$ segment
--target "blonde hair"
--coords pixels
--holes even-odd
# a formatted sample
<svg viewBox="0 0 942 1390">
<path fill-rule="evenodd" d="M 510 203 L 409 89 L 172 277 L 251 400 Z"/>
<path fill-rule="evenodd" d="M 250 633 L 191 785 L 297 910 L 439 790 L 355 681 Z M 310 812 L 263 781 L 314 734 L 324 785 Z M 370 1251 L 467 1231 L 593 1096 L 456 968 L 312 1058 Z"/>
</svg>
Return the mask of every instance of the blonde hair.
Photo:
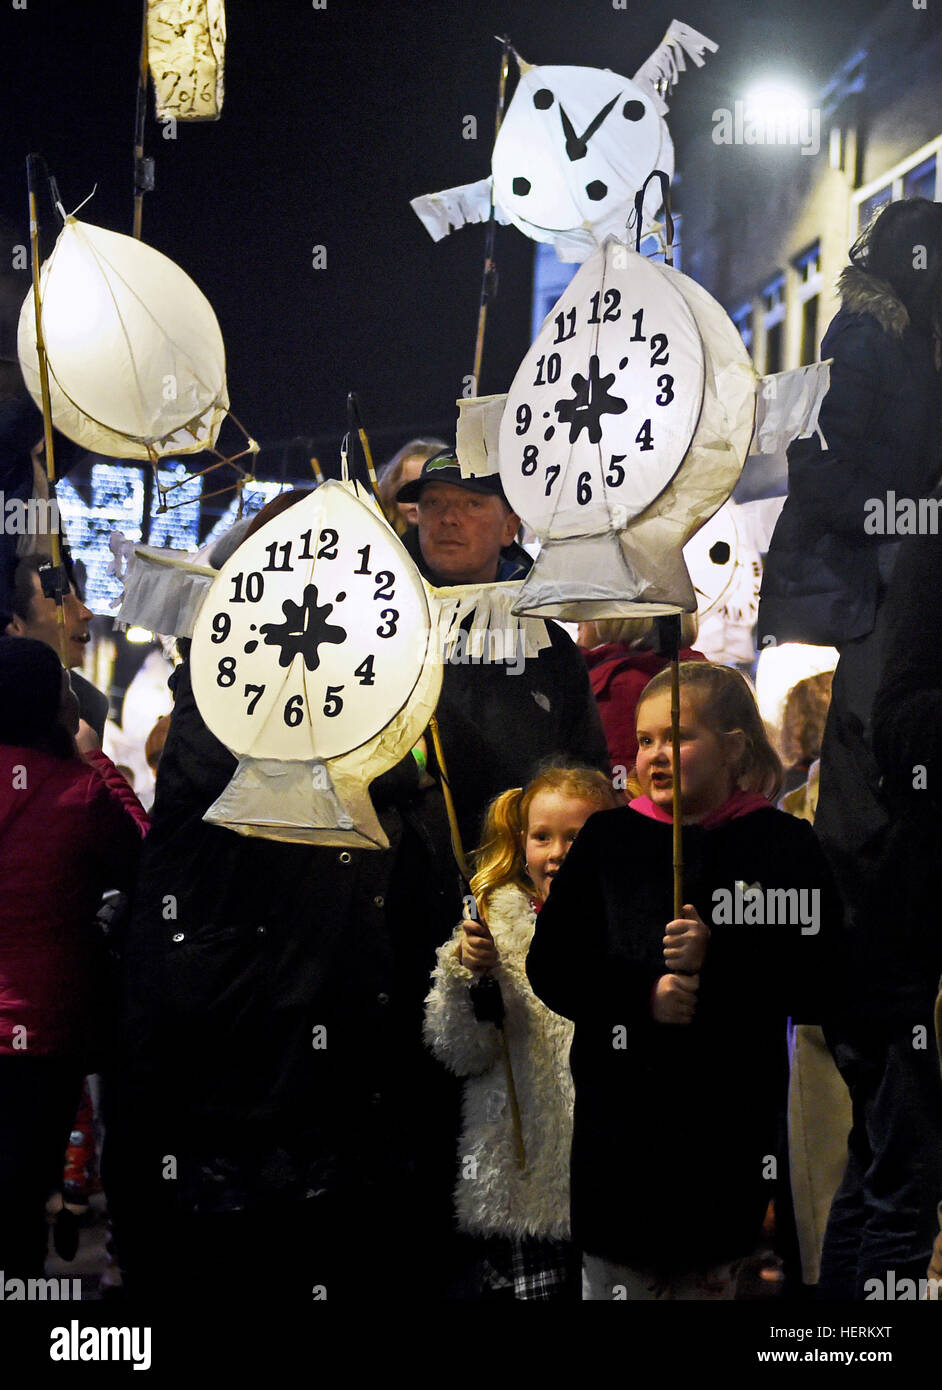
<svg viewBox="0 0 942 1390">
<path fill-rule="evenodd" d="M 782 722 L 781 741 L 783 756 L 789 764 L 809 763 L 820 756 L 823 733 L 831 698 L 833 671 L 827 671 L 800 680 L 790 689 L 786 698 Z"/>
<path fill-rule="evenodd" d="M 746 741 L 743 754 L 733 771 L 734 781 L 740 789 L 760 792 L 772 800 L 778 796 L 783 780 L 782 763 L 771 741 L 759 711 L 752 686 L 743 674 L 731 667 L 705 662 L 681 662 L 679 666 L 680 686 L 696 699 L 697 713 L 702 722 L 717 733 L 742 732 Z M 654 677 L 644 688 L 638 702 L 636 716 L 648 697 L 670 691 L 671 671 L 669 666 Z"/>
<path fill-rule="evenodd" d="M 482 846 L 474 853 L 475 872 L 471 880 L 471 889 L 481 907 L 485 907 L 489 895 L 498 887 L 513 884 L 525 892 L 533 891 L 527 876 L 523 842 L 527 829 L 530 806 L 537 795 L 549 791 L 592 802 L 600 809 L 610 809 L 623 804 L 609 778 L 596 769 L 580 764 L 551 764 L 542 768 L 526 787 L 510 788 L 493 800 L 487 810 Z"/>
<path fill-rule="evenodd" d="M 405 464 L 414 457 L 424 462 L 448 446 L 442 441 L 429 437 L 419 437 L 411 440 L 401 447 L 381 469 L 378 479 L 378 491 L 387 519 L 399 535 L 403 534 L 407 528 L 398 509 L 396 494 L 402 483 L 402 476 Z"/>
<path fill-rule="evenodd" d="M 603 619 L 587 621 L 582 625 L 593 646 L 617 642 L 627 643 L 633 650 L 655 650 L 657 646 L 658 627 L 656 618 L 651 617 Z M 680 647 L 689 648 L 696 639 L 698 632 L 697 613 L 682 613 L 681 618 L 681 630 Z"/>
</svg>

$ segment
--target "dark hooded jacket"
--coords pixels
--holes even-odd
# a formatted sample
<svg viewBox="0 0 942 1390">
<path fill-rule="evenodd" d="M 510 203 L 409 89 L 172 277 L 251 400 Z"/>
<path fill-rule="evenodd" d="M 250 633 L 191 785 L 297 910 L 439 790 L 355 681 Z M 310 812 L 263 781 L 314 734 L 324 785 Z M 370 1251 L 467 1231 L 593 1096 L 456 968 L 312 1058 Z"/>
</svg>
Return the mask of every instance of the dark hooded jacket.
<svg viewBox="0 0 942 1390">
<path fill-rule="evenodd" d="M 904 305 L 888 284 L 856 266 L 847 266 L 839 279 L 842 307 L 829 326 L 822 344 L 822 359 L 833 358 L 829 389 L 820 410 L 819 425 L 825 444 L 817 436 L 792 442 L 788 449 L 788 494 L 766 558 L 758 620 L 759 641 L 796 641 L 837 646 L 870 633 L 900 542 L 865 532 L 866 503 L 873 498 L 885 502 L 888 491 L 913 500 L 927 496 L 939 474 L 940 379 L 935 367 L 933 339 L 914 325 Z"/>
</svg>

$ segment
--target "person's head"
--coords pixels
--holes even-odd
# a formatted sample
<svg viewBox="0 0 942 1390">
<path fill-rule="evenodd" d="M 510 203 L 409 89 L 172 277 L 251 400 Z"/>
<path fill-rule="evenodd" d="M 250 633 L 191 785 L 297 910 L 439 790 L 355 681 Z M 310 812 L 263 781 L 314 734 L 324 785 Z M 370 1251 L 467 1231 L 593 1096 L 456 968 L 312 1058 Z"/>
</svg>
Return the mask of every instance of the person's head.
<svg viewBox="0 0 942 1390">
<path fill-rule="evenodd" d="M 787 765 L 809 765 L 820 756 L 824 728 L 830 703 L 833 672 L 829 671 L 811 676 L 799 681 L 790 689 L 786 698 L 782 722 L 781 745 Z"/>
<path fill-rule="evenodd" d="M 923 198 L 909 198 L 890 202 L 864 231 L 849 251 L 851 263 L 890 285 L 907 310 L 912 321 L 921 328 L 942 327 L 942 204 Z"/>
<path fill-rule="evenodd" d="M 60 638 L 55 598 L 44 596 L 39 571 L 42 557 L 30 556 L 20 558 L 15 571 L 11 601 L 13 613 L 6 627 L 6 635 L 30 638 L 44 643 L 60 656 Z M 81 599 L 71 583 L 63 596 L 66 665 L 71 668 L 82 665 L 89 638 L 89 624 L 93 615 Z"/>
<path fill-rule="evenodd" d="M 417 502 L 419 545 L 424 561 L 436 583 L 446 585 L 496 582 L 501 551 L 514 540 L 521 522 L 506 502 L 498 474 L 464 478 L 454 450 L 444 449 L 424 462 L 419 477 L 399 488 L 397 497 L 400 502 Z"/>
<path fill-rule="evenodd" d="M 633 650 L 657 650 L 658 632 L 657 619 L 649 617 L 603 619 L 579 622 L 577 641 L 579 647 L 587 650 L 612 643 L 624 643 Z M 685 613 L 681 615 L 681 648 L 690 648 L 696 639 L 698 631 L 697 615 Z"/>
<path fill-rule="evenodd" d="M 74 755 L 73 738 L 79 727 L 79 705 L 70 685 L 68 673 L 52 649 L 42 641 L 24 637 L 0 636 L 0 744 L 40 749 L 62 757 Z"/>
<path fill-rule="evenodd" d="M 417 524 L 418 511 L 416 502 L 398 502 L 396 496 L 401 487 L 417 478 L 420 474 L 425 461 L 447 448 L 444 441 L 428 437 L 421 437 L 410 440 L 382 467 L 378 479 L 378 488 L 384 511 L 388 519 L 398 534 L 402 535 L 408 527 Z"/>
<path fill-rule="evenodd" d="M 766 731 L 752 689 L 744 676 L 733 668 L 704 662 L 681 662 L 680 667 L 680 748 L 682 808 L 685 820 L 699 820 L 725 803 L 736 789 L 755 791 L 774 799 L 782 784 L 782 765 Z M 668 666 L 650 681 L 642 693 L 635 713 L 638 744 L 636 776 L 641 792 L 666 811 L 672 808 L 671 670 Z"/>
<path fill-rule="evenodd" d="M 475 855 L 476 870 L 470 887 L 482 903 L 494 889 L 510 882 L 542 900 L 546 898 L 554 878 L 579 830 L 593 812 L 622 804 L 609 779 L 597 770 L 577 764 L 548 764 L 523 788 L 512 788 L 499 795 L 488 808 L 482 845 Z"/>
<path fill-rule="evenodd" d="M 151 771 L 156 775 L 157 769 L 170 728 L 171 715 L 164 715 L 158 719 L 148 735 L 145 745 L 145 759 Z"/>
</svg>

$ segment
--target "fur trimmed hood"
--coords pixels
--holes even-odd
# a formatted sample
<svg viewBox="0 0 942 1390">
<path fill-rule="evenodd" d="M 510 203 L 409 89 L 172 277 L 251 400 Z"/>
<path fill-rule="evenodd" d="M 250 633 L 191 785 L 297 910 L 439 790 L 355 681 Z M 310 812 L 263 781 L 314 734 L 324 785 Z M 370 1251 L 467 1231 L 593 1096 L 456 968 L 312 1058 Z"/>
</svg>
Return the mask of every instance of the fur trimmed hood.
<svg viewBox="0 0 942 1390">
<path fill-rule="evenodd" d="M 843 309 L 855 314 L 870 314 L 889 337 L 901 338 L 910 323 L 910 314 L 890 284 L 855 265 L 847 265 L 838 277 L 838 288 Z"/>
</svg>

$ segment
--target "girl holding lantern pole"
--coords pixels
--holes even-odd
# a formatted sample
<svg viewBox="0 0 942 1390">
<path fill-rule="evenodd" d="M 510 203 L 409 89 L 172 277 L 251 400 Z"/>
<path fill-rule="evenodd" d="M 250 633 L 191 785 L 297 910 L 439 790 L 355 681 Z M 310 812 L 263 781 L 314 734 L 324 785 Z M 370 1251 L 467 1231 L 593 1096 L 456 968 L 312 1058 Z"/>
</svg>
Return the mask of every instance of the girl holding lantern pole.
<svg viewBox="0 0 942 1390">
<path fill-rule="evenodd" d="M 641 794 L 627 806 L 593 818 L 580 835 L 538 920 L 526 967 L 533 990 L 548 1007 L 575 1022 L 571 1060 L 575 1094 L 572 1164 L 572 1238 L 584 1250 L 583 1297 L 590 1299 L 732 1299 L 738 1262 L 753 1251 L 773 1188 L 786 1016 L 817 1021 L 824 990 L 829 937 L 840 913 L 835 891 L 812 829 L 772 805 L 783 775 L 747 681 L 735 670 L 706 663 L 680 664 L 680 777 L 686 902 L 680 917 L 672 909 L 673 768 L 669 669 L 650 681 L 639 702 L 637 776 Z"/>
<path fill-rule="evenodd" d="M 581 766 L 548 765 L 525 787 L 506 790 L 491 804 L 471 886 L 488 924 L 465 919 L 441 949 L 426 1004 L 425 1040 L 438 1059 L 466 1080 L 455 1203 L 460 1229 L 486 1239 L 481 1270 L 484 1296 L 526 1299 L 570 1298 L 578 1288 L 569 1234 L 569 1147 L 572 1119 L 572 1088 L 568 1065 L 572 1025 L 543 1007 L 532 993 L 523 968 L 535 921 L 576 835 L 593 812 L 621 804 L 609 780 L 601 772 Z M 516 1095 L 510 1094 L 495 1026 L 479 1020 L 469 997 L 469 985 L 492 969 L 502 989 Z M 515 1146 L 512 1119 L 517 1095 L 523 1148 Z"/>
</svg>

